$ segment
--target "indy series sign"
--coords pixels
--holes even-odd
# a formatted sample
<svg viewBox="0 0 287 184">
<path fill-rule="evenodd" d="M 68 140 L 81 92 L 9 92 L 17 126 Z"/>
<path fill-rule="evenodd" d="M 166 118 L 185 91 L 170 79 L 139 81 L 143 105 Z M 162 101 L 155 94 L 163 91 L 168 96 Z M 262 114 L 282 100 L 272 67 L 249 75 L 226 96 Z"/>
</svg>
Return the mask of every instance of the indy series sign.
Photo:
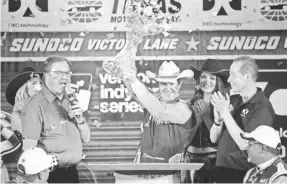
<svg viewBox="0 0 287 184">
<path fill-rule="evenodd" d="M 175 60 L 200 59 L 212 58 L 221 59 L 231 59 L 239 55 L 253 55 L 255 59 L 283 58 L 287 58 L 286 52 L 287 48 L 287 31 L 238 31 L 234 32 L 226 31 L 215 31 L 211 32 L 207 31 L 197 32 L 171 32 L 170 37 L 156 36 L 145 37 L 138 50 L 137 59 L 154 60 L 170 59 Z M 125 32 L 114 33 L 104 32 L 98 32 L 96 33 L 87 33 L 83 36 L 76 33 L 5 33 L 6 39 L 2 40 L 2 61 L 23 61 L 35 58 L 39 61 L 44 60 L 43 53 L 47 55 L 52 54 L 62 55 L 68 57 L 73 61 L 89 60 L 98 61 L 110 59 L 118 53 L 125 46 Z"/>
</svg>

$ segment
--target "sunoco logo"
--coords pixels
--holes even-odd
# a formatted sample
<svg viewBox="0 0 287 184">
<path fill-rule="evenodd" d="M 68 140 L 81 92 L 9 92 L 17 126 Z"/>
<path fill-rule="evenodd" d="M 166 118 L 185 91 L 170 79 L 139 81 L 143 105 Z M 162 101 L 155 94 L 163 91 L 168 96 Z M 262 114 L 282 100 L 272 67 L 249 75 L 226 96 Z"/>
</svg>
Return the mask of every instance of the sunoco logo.
<svg viewBox="0 0 287 184">
<path fill-rule="evenodd" d="M 89 23 L 94 22 L 99 19 L 102 15 L 103 10 L 102 5 L 102 1 L 100 0 L 76 0 L 72 1 L 68 1 L 67 6 L 67 12 L 69 16 L 69 17 L 75 21 L 82 23 Z"/>
<path fill-rule="evenodd" d="M 286 21 L 287 19 L 287 0 L 268 0 L 270 1 L 265 0 L 261 0 L 261 4 L 260 9 L 261 14 L 267 19 L 273 21 L 279 22 L 282 21 Z"/>
</svg>

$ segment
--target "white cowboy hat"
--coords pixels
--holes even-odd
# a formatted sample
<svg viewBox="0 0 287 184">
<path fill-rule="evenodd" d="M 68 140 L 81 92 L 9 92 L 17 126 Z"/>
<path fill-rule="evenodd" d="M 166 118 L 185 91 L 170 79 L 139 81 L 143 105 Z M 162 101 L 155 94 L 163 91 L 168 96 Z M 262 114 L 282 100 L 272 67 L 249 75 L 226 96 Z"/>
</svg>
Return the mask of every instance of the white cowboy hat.
<svg viewBox="0 0 287 184">
<path fill-rule="evenodd" d="M 158 75 L 155 74 L 150 71 L 146 71 L 146 76 L 150 78 L 159 82 L 169 82 L 174 81 L 178 79 L 185 78 L 189 79 L 193 78 L 194 74 L 194 73 L 192 70 L 188 69 L 181 72 L 180 71 L 179 67 L 172 61 L 168 62 L 166 61 L 165 60 L 159 68 Z"/>
</svg>

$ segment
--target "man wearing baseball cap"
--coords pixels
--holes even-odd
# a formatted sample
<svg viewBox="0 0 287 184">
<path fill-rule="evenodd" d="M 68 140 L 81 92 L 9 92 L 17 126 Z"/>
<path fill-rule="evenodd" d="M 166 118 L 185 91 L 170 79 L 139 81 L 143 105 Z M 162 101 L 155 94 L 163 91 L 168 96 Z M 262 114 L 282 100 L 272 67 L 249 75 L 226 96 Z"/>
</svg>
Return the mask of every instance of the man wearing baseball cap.
<svg viewBox="0 0 287 184">
<path fill-rule="evenodd" d="M 279 133 L 273 128 L 269 126 L 265 125 L 260 125 L 255 130 L 250 133 L 242 133 L 241 137 L 249 141 L 248 147 L 247 148 L 248 160 L 257 166 L 248 171 L 245 176 L 243 182 L 246 183 L 287 183 L 287 166 L 280 157 L 280 153 L 281 143 Z"/>
<path fill-rule="evenodd" d="M 49 154 L 48 154 L 41 148 L 36 147 L 34 148 L 28 149 L 24 151 L 20 157 L 18 162 L 17 165 L 17 175 L 16 179 L 11 182 L 14 183 L 47 183 L 48 178 L 49 174 L 53 167 L 57 165 L 58 163 L 57 157 L 53 155 Z"/>
</svg>

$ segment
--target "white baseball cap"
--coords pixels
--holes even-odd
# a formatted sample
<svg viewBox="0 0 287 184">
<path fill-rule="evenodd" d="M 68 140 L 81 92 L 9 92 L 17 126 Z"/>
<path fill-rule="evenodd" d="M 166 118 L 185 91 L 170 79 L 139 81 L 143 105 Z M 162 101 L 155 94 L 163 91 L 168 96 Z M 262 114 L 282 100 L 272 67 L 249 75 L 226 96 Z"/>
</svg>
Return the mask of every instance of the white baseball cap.
<svg viewBox="0 0 287 184">
<path fill-rule="evenodd" d="M 269 126 L 265 125 L 260 125 L 262 126 L 259 126 L 254 130 L 250 133 L 242 133 L 241 136 L 243 139 L 250 140 L 255 140 L 267 146 L 275 149 L 279 149 L 281 146 L 281 142 L 279 134 L 279 132 L 273 128 Z"/>
<path fill-rule="evenodd" d="M 36 174 L 44 170 L 57 165 L 58 163 L 57 157 L 55 155 L 49 154 L 48 154 L 41 148 L 35 147 L 37 148 L 33 148 L 25 150 L 20 157 L 17 164 L 17 170 L 26 175 L 35 174 Z"/>
</svg>

